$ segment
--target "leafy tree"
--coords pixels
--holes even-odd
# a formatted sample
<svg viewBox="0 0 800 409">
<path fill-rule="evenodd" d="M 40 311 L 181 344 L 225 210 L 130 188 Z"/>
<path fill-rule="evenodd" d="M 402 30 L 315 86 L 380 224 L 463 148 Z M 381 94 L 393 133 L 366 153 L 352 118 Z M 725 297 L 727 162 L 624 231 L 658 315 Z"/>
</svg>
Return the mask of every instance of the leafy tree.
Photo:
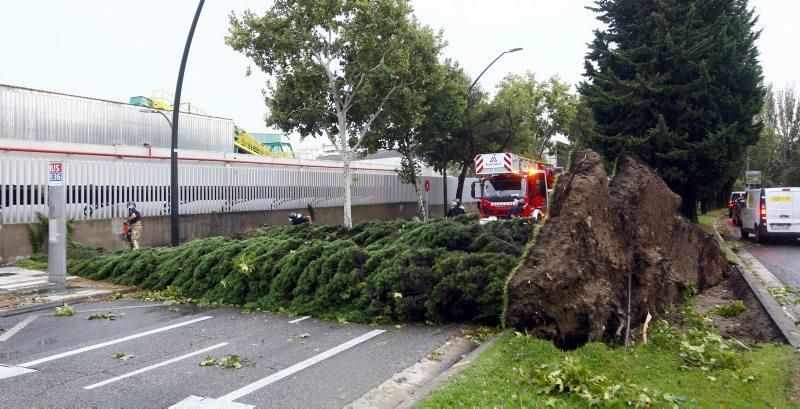
<svg viewBox="0 0 800 409">
<path fill-rule="evenodd" d="M 551 138 L 558 134 L 564 135 L 568 133 L 570 125 L 575 120 L 577 109 L 577 97 L 571 93 L 569 84 L 562 82 L 558 76 L 554 76 L 545 81 L 537 81 L 533 73 L 528 72 L 524 75 L 513 74 L 506 76 L 498 86 L 498 92 L 491 104 L 502 112 L 502 118 L 507 119 L 501 122 L 501 127 L 511 126 L 506 133 L 510 135 L 516 131 L 513 127 L 521 126 L 522 137 L 528 140 L 521 153 L 526 156 L 541 160 L 546 150 L 552 148 Z"/>
<path fill-rule="evenodd" d="M 363 141 L 373 130 L 374 123 L 400 90 L 414 82 L 412 59 L 421 29 L 412 18 L 411 9 L 406 0 L 276 0 L 267 12 L 261 17 L 248 10 L 238 16 L 233 13 L 227 44 L 252 59 L 255 65 L 271 77 L 265 92 L 269 113 L 265 122 L 286 132 L 296 131 L 303 137 L 327 136 L 343 159 L 344 225 L 352 228 L 351 197 L 352 184 L 351 161 L 362 148 Z"/>
<path fill-rule="evenodd" d="M 463 94 L 466 75 L 458 65 L 448 60 L 442 63 L 437 59 L 442 43 L 435 40 L 432 34 L 421 29 L 416 51 L 411 58 L 412 75 L 416 81 L 398 92 L 387 104 L 387 114 L 382 117 L 374 135 L 364 142 L 369 149 L 382 148 L 398 151 L 402 156 L 401 167 L 397 171 L 402 182 L 412 184 L 415 190 L 419 216 L 423 221 L 428 219 L 423 202 L 419 174 L 420 164 L 418 158 L 424 158 L 428 152 L 435 149 L 452 130 L 459 127 L 466 104 Z"/>
<path fill-rule="evenodd" d="M 784 90 L 775 92 L 770 84 L 761 117 L 765 125 L 759 141 L 754 148 L 750 155 L 756 167 L 750 167 L 761 171 L 770 185 L 796 186 L 800 184 L 800 179 L 796 176 L 800 175 L 800 108 L 797 91 L 791 86 L 787 86 Z"/>
<path fill-rule="evenodd" d="M 592 112 L 597 125 L 585 143 L 611 159 L 623 149 L 632 150 L 658 171 L 672 189 L 683 198 L 682 213 L 696 221 L 696 205 L 699 199 L 716 193 L 738 172 L 740 160 L 747 146 L 756 143 L 762 124 L 754 120 L 763 102 L 762 74 L 755 42 L 759 35 L 753 28 L 757 20 L 745 0 L 597 0 L 594 9 L 606 29 L 597 30 L 585 63 L 586 81 L 580 84 L 579 91 Z"/>
</svg>

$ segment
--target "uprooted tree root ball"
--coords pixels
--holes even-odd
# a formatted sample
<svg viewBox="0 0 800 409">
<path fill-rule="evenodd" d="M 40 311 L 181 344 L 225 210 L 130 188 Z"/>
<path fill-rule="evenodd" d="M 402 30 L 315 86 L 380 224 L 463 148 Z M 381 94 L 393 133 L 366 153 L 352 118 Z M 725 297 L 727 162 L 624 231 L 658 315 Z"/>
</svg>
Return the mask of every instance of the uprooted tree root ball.
<svg viewBox="0 0 800 409">
<path fill-rule="evenodd" d="M 333 226 L 277 227 L 261 229 L 242 239 L 220 237 L 196 240 L 176 248 L 148 249 L 135 252 L 119 252 L 90 259 L 70 266 L 70 274 L 153 290 L 170 289 L 181 296 L 221 305 L 240 305 L 272 311 L 286 310 L 294 313 L 344 319 L 354 322 L 404 321 L 431 322 L 453 321 L 498 324 L 503 307 L 503 290 L 508 274 L 517 264 L 534 227 L 526 220 L 500 221 L 480 225 L 475 217 L 462 216 L 454 219 L 440 219 L 422 223 L 402 221 L 370 222 L 348 229 Z"/>
<path fill-rule="evenodd" d="M 680 302 L 692 287 L 702 291 L 720 283 L 729 267 L 722 252 L 712 238 L 695 225 L 678 214 L 680 198 L 670 190 L 657 174 L 635 156 L 626 153 L 618 157 L 615 176 L 609 181 L 600 156 L 591 150 L 573 151 L 570 172 L 561 176 L 555 190 L 550 216 L 508 286 L 506 320 L 509 325 L 526 330 L 536 336 L 553 340 L 562 348 L 573 348 L 590 341 L 618 342 L 624 336 L 629 298 L 631 327 L 640 326 L 648 313 L 655 315 Z"/>
</svg>

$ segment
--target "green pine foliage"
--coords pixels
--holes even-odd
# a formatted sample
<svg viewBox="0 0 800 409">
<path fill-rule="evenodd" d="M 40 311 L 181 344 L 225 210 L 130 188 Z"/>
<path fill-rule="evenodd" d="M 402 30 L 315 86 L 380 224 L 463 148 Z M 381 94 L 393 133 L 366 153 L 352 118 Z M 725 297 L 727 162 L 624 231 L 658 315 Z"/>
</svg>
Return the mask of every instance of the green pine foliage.
<svg viewBox="0 0 800 409">
<path fill-rule="evenodd" d="M 196 240 L 177 248 L 145 249 L 134 252 L 118 252 L 96 257 L 70 265 L 70 274 L 158 291 L 168 290 L 179 297 L 186 297 L 214 305 L 241 305 L 247 308 L 289 312 L 341 319 L 352 322 L 381 322 L 388 321 L 437 322 L 452 321 L 498 325 L 503 306 L 503 288 L 506 277 L 516 265 L 534 229 L 526 220 L 499 221 L 480 225 L 474 217 L 462 216 L 452 219 L 438 219 L 423 223 L 398 220 L 366 223 L 347 229 L 331 226 L 285 226 L 262 229 L 243 239 L 219 237 Z"/>
<path fill-rule="evenodd" d="M 735 177 L 746 148 L 758 140 L 763 123 L 754 119 L 761 109 L 765 92 L 762 83 L 762 73 L 755 44 L 759 34 L 754 28 L 757 19 L 745 0 L 668 0 L 643 2 L 639 0 L 597 0 L 594 9 L 606 29 L 597 30 L 585 63 L 587 81 L 578 86 L 583 101 L 591 108 L 596 127 L 579 142 L 604 154 L 607 159 L 613 159 L 622 149 L 634 152 L 659 172 L 671 188 L 683 198 L 682 213 L 694 220 L 697 200 L 713 196 Z"/>
</svg>

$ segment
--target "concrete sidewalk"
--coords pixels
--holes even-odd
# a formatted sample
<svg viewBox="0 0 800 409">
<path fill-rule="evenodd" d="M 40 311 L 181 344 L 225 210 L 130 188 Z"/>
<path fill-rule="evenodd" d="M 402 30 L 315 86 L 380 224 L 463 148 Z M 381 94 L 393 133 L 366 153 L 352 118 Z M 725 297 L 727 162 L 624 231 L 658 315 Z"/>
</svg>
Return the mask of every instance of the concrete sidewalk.
<svg viewBox="0 0 800 409">
<path fill-rule="evenodd" d="M 48 282 L 48 274 L 42 271 L 30 270 L 12 266 L 0 268 L 0 316 L 10 315 L 19 312 L 24 312 L 42 308 L 49 308 L 52 304 L 81 300 L 94 297 L 103 297 L 112 292 L 129 290 L 125 287 L 110 285 L 103 283 L 98 283 L 76 277 L 68 276 L 66 285 L 59 285 Z"/>
</svg>

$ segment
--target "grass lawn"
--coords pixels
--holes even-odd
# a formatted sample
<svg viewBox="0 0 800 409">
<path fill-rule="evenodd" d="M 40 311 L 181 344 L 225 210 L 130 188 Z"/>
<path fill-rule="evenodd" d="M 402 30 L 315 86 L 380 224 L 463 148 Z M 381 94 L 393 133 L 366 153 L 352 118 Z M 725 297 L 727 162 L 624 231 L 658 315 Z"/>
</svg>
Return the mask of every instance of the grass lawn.
<svg viewBox="0 0 800 409">
<path fill-rule="evenodd" d="M 698 225 L 705 231 L 709 234 L 713 234 L 714 225 L 713 221 L 719 218 L 724 215 L 727 216 L 728 210 L 727 208 L 723 208 L 708 212 L 707 214 L 698 214 Z"/>
<path fill-rule="evenodd" d="M 664 349 L 651 344 L 635 346 L 629 350 L 608 347 L 594 342 L 574 351 L 565 352 L 558 349 L 551 342 L 518 335 L 513 332 L 507 332 L 472 364 L 421 404 L 422 408 L 468 407 L 472 408 L 517 407 L 588 407 L 588 401 L 574 393 L 560 393 L 540 394 L 534 369 L 540 365 L 562 362 L 567 356 L 576 359 L 585 370 L 581 382 L 590 382 L 595 375 L 603 375 L 612 383 L 633 384 L 640 390 L 647 388 L 648 394 L 667 393 L 678 398 L 678 407 L 716 408 L 800 407 L 800 392 L 798 384 L 800 376 L 800 353 L 788 346 L 764 345 L 741 352 L 747 363 L 739 372 L 725 369 L 705 371 L 698 368 L 682 369 L 684 361 L 671 349 Z M 742 373 L 754 374 L 754 380 L 743 381 Z M 653 407 L 672 407 L 672 403 L 659 403 Z M 610 407 L 625 407 L 625 403 L 617 402 Z"/>
</svg>

